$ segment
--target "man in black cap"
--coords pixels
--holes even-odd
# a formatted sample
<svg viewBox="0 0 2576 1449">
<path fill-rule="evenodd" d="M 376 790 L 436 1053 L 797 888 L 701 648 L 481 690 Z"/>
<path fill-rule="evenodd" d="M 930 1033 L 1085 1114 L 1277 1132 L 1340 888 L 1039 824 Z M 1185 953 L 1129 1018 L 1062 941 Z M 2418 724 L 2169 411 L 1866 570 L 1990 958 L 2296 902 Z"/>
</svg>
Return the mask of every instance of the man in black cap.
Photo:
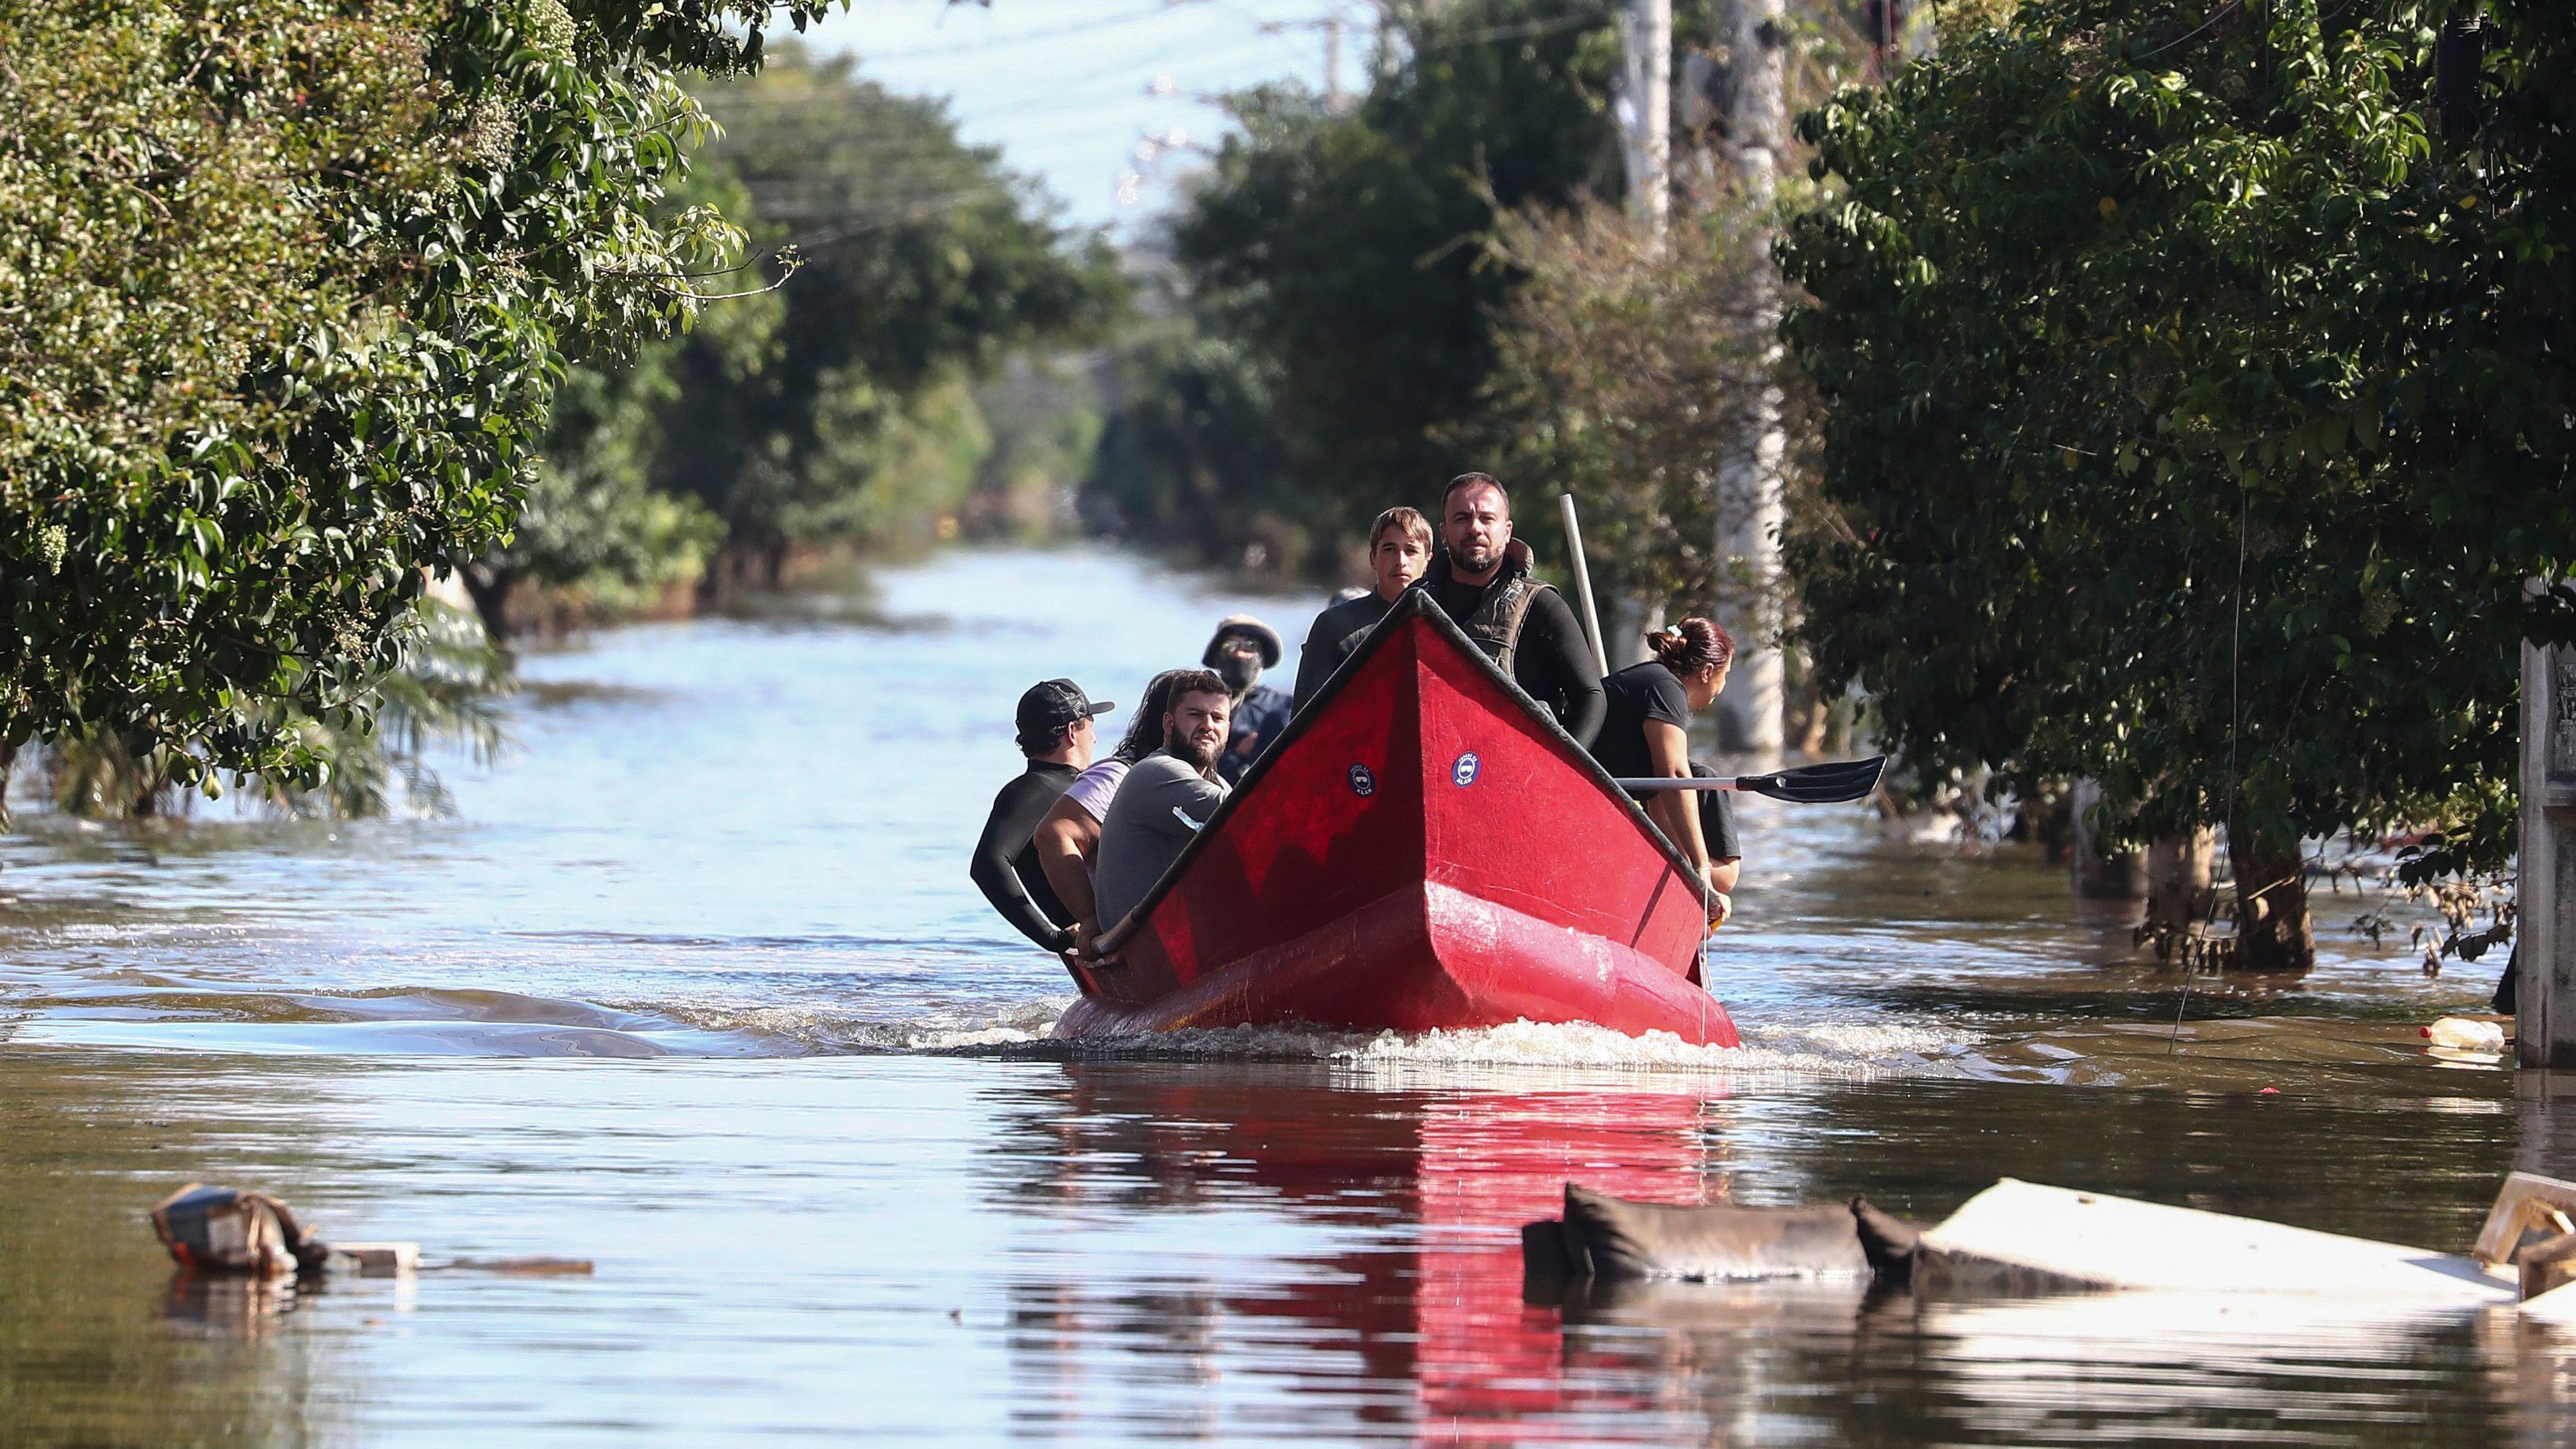
<svg viewBox="0 0 2576 1449">
<path fill-rule="evenodd" d="M 1235 614 L 1222 619 L 1203 655 L 1203 666 L 1217 673 L 1231 691 L 1231 733 L 1217 766 L 1220 778 L 1230 787 L 1237 782 L 1263 749 L 1283 731 L 1294 710 L 1289 693 L 1258 682 L 1263 671 L 1278 665 L 1284 648 L 1277 632 L 1251 615 Z"/>
<path fill-rule="evenodd" d="M 1040 948 L 1057 955 L 1072 946 L 1071 915 L 1047 881 L 1031 839 L 1035 829 L 1078 774 L 1090 764 L 1096 744 L 1094 718 L 1115 709 L 1115 704 L 1091 701 L 1070 679 L 1051 679 L 1033 686 L 1020 697 L 1016 713 L 1017 741 L 1028 761 L 1025 771 L 999 791 L 970 863 L 970 877 L 997 911 Z"/>
</svg>

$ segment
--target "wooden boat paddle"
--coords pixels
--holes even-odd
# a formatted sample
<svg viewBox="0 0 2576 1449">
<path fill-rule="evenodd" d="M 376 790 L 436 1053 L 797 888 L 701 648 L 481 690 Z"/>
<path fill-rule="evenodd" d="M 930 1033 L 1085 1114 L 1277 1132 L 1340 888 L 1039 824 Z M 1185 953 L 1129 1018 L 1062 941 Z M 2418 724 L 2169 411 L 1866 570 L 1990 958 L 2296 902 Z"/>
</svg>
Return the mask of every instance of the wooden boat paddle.
<svg viewBox="0 0 2576 1449">
<path fill-rule="evenodd" d="M 1877 788 L 1888 762 L 1884 755 L 1857 761 L 1823 763 L 1780 771 L 1735 777 L 1647 778 L 1615 780 L 1621 789 L 1636 793 L 1711 790 L 1748 792 L 1795 803 L 1837 803 L 1860 800 Z"/>
</svg>

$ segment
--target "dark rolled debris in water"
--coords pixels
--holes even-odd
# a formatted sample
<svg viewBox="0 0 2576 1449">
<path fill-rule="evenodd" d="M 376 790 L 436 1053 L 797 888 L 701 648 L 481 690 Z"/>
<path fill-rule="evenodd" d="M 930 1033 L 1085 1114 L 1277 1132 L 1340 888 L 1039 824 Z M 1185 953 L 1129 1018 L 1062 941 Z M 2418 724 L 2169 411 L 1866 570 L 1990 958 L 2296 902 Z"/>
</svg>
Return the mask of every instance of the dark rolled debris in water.
<svg viewBox="0 0 2576 1449">
<path fill-rule="evenodd" d="M 1523 1229 L 1525 1274 L 1533 1284 L 1660 1279 L 1727 1281 L 1792 1278 L 1866 1280 L 1893 1287 L 1907 1283 L 1920 1227 L 1882 1212 L 1858 1197 L 1848 1203 L 1790 1208 L 1661 1205 L 1635 1202 L 1567 1183 L 1564 1219 L 1531 1223 Z"/>
</svg>

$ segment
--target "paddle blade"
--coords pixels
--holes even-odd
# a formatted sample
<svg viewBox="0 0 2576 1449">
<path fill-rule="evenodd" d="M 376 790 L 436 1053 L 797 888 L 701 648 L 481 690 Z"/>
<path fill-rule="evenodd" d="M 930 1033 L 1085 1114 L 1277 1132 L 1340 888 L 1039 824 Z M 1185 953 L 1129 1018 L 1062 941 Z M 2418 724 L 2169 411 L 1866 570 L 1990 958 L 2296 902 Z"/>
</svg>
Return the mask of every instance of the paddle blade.
<svg viewBox="0 0 2576 1449">
<path fill-rule="evenodd" d="M 1795 803 L 1836 803 L 1863 799 L 1876 789 L 1888 763 L 1885 755 L 1858 761 L 1825 763 L 1758 775 L 1740 776 L 1735 783 L 1739 790 Z"/>
</svg>

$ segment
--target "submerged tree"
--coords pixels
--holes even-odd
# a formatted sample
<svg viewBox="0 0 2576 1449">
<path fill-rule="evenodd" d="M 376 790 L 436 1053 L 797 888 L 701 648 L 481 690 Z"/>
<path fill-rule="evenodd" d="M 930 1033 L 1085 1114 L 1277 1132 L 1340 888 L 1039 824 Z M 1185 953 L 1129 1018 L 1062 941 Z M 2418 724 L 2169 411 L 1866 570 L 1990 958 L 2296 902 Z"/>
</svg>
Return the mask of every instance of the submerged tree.
<svg viewBox="0 0 2576 1449">
<path fill-rule="evenodd" d="M 734 261 L 741 237 L 710 211 L 660 212 L 657 203 L 701 117 L 674 72 L 731 72 L 757 63 L 764 24 L 819 16 L 826 0 L 492 0 L 222 0 L 184 8 L 132 0 L 0 3 L 0 317 L 0 647 L 0 742 L 105 735 L 182 784 L 251 771 L 296 789 L 324 786 L 332 763 L 299 721 L 363 730 L 377 680 L 401 659 L 401 625 L 427 571 L 464 564 L 507 535 L 565 357 L 654 336 L 694 315 L 702 276 Z"/>
<path fill-rule="evenodd" d="M 2510 851 L 2517 647 L 2526 632 L 2565 629 L 2522 597 L 2527 576 L 2561 572 L 2576 554 L 2564 324 L 2570 276 L 2569 73 L 2576 23 L 2564 7 L 2503 1 L 2488 7 L 2483 57 L 2436 32 L 2461 7 L 2381 1 L 2340 7 L 2135 0 L 2031 0 L 2003 27 L 1958 32 L 1879 91 L 1846 91 L 1802 120 L 1832 191 L 1795 221 L 1783 257 L 1816 301 L 1789 333 L 1827 408 L 1821 487 L 1835 514 L 1794 542 L 1812 646 L 1827 677 L 1869 689 L 1889 742 L 1919 764 L 2099 779 L 2117 826 L 2149 838 L 2225 823 L 2236 867 L 2242 964 L 2299 968 L 2313 952 L 2301 857 L 2302 838 L 2415 823 L 2444 830 L 2431 867 L 2491 865 Z"/>
<path fill-rule="evenodd" d="M 259 705 L 263 724 L 293 736 L 301 748 L 328 767 L 305 775 L 253 774 L 243 779 L 243 795 L 275 815 L 364 819 L 405 809 L 433 815 L 451 812 L 454 804 L 430 758 L 435 749 L 458 750 L 486 764 L 507 744 L 497 702 L 512 685 L 512 665 L 471 612 L 427 596 L 415 603 L 394 631 L 396 662 L 368 679 L 365 708 L 329 720 L 305 714 L 278 700 Z M 190 799 L 174 781 L 173 751 L 165 746 L 137 752 L 125 737 L 99 729 L 50 738 L 36 754 L 44 788 L 57 810 L 90 819 L 139 819 L 185 812 Z"/>
</svg>

